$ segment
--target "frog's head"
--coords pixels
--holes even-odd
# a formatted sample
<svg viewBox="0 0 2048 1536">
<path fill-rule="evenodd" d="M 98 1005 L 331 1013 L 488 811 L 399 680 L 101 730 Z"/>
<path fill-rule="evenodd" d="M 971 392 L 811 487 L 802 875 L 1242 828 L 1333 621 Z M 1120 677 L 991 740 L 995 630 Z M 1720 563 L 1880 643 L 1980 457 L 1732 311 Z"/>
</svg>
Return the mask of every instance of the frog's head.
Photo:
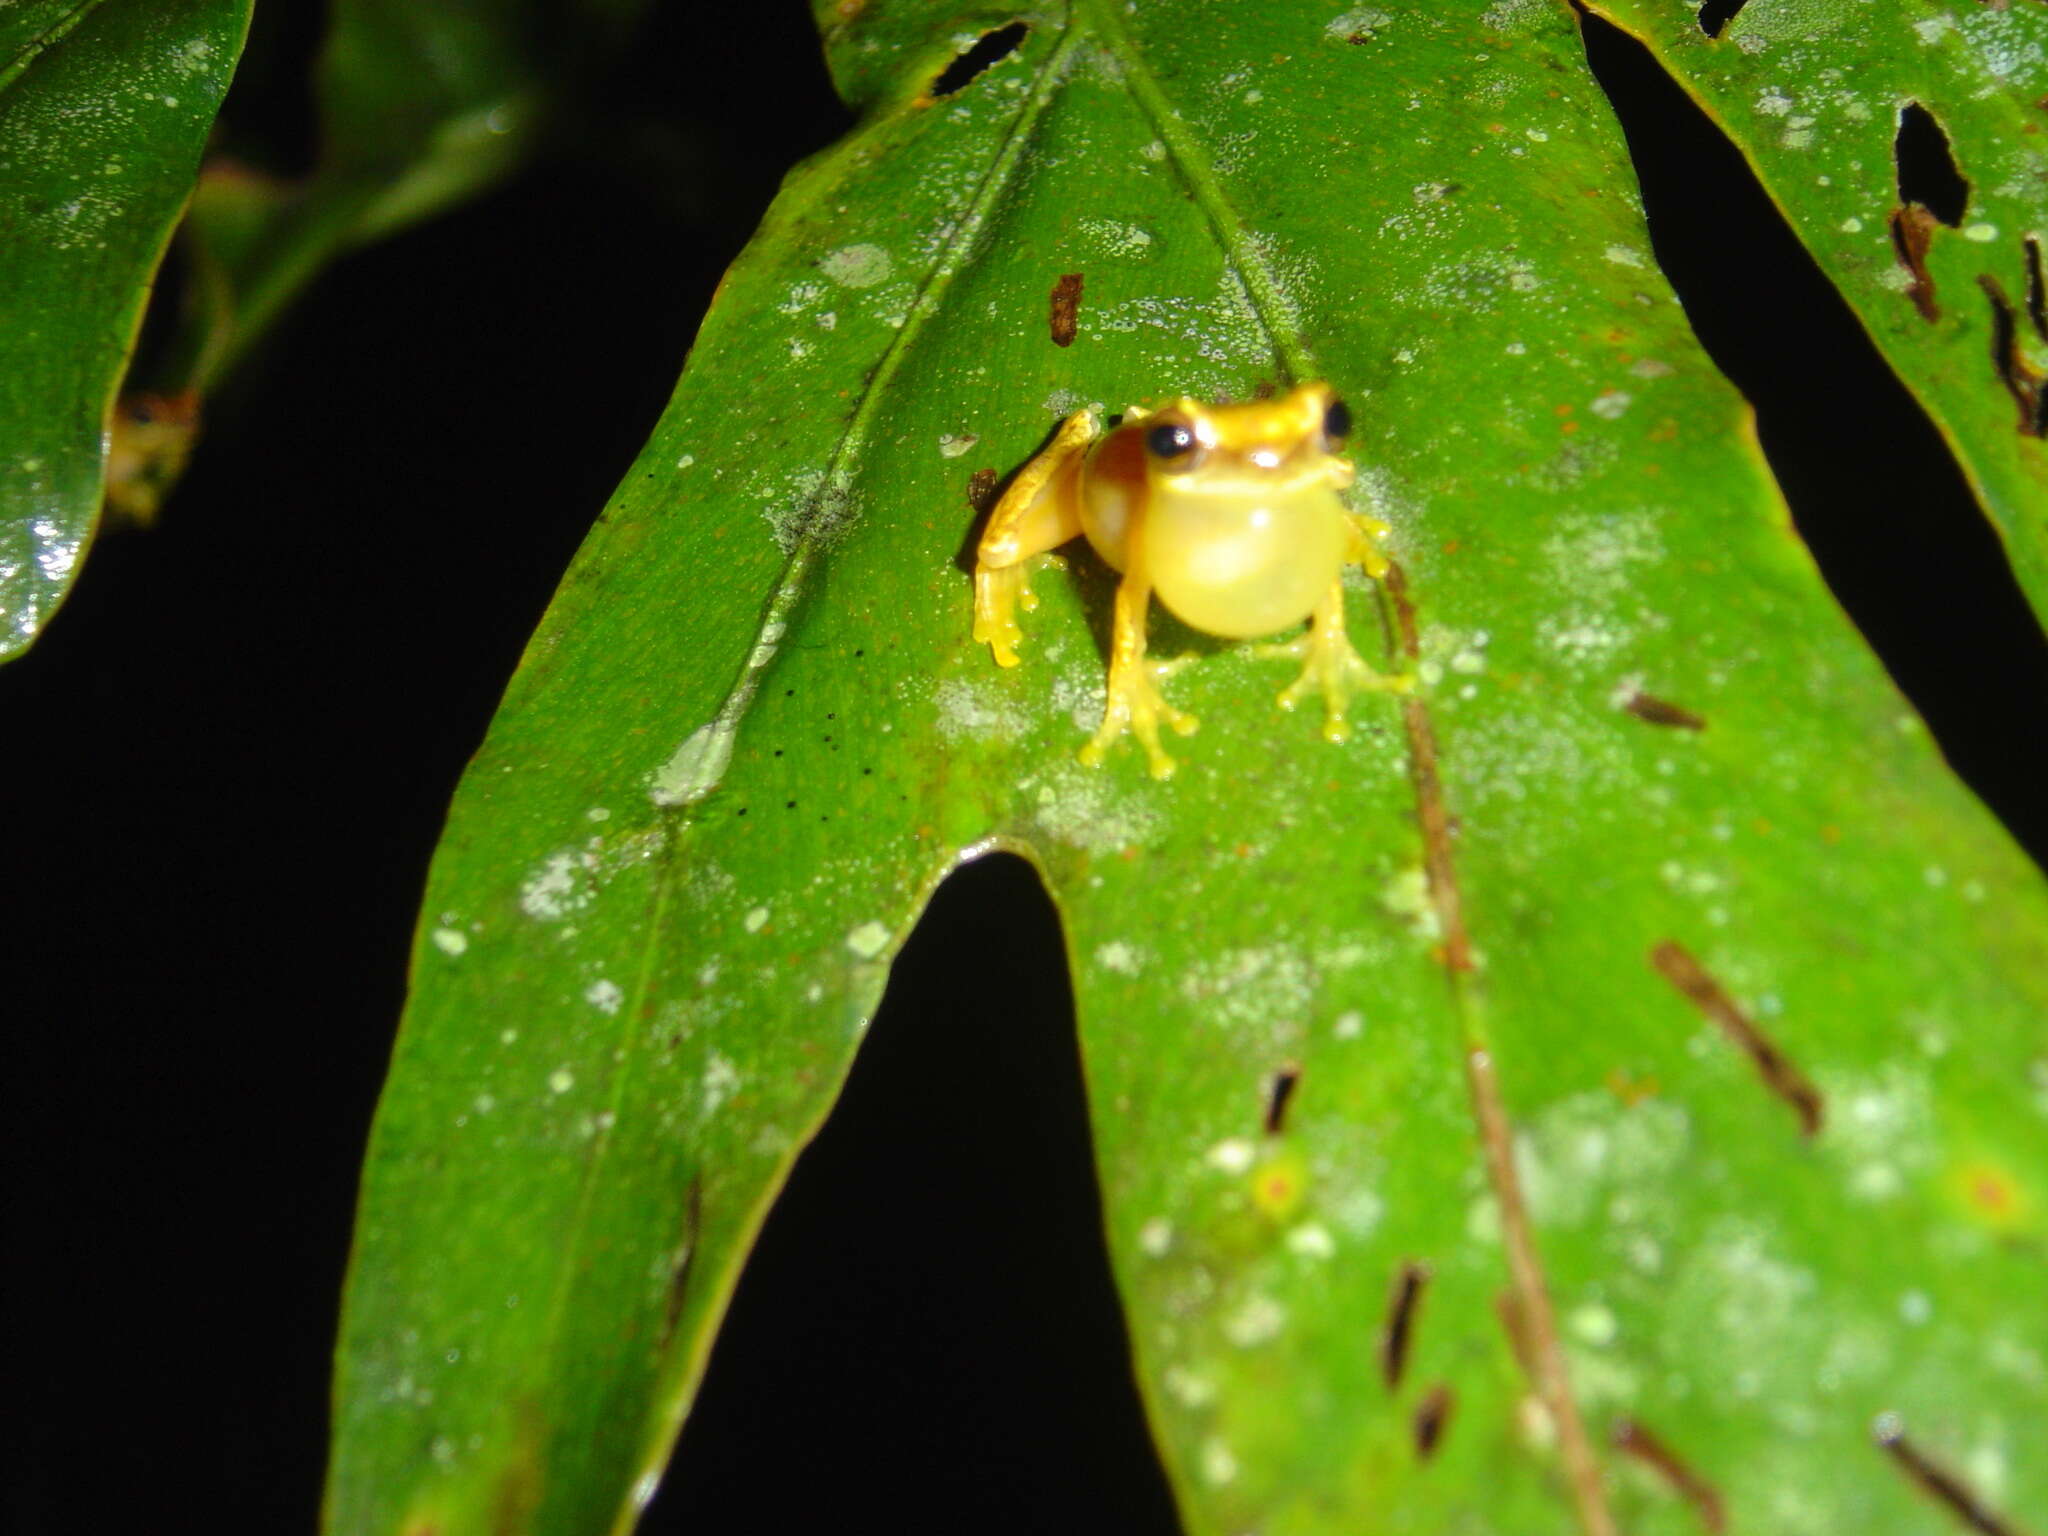
<svg viewBox="0 0 2048 1536">
<path fill-rule="evenodd" d="M 1339 451 L 1351 424 L 1348 409 L 1327 384 L 1318 382 L 1300 386 L 1280 397 L 1231 405 L 1207 405 L 1184 396 L 1157 412 L 1146 424 L 1144 441 L 1149 470 L 1184 494 L 1247 495 L 1269 496 L 1289 489 L 1348 484 L 1352 470 Z"/>
<path fill-rule="evenodd" d="M 1352 467 L 1337 451 L 1349 414 L 1326 384 L 1312 383 L 1270 400 L 1214 407 L 1183 397 L 1140 423 L 1149 489 L 1144 537 L 1148 570 L 1160 599 L 1183 621 L 1212 634 L 1234 637 L 1268 634 L 1303 619 L 1330 590 L 1345 561 L 1351 533 L 1337 491 L 1352 479 Z"/>
</svg>

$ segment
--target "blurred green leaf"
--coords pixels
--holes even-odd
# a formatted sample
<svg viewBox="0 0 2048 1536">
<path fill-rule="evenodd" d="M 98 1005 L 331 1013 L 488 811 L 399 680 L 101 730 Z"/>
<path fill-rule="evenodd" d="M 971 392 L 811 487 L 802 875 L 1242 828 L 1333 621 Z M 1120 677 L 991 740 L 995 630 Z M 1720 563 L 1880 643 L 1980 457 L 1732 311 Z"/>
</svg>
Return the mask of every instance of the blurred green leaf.
<svg viewBox="0 0 2048 1536">
<path fill-rule="evenodd" d="M 114 0 L 56 4 L 41 0 L 0 13 L 0 661 L 31 645 L 67 590 L 99 510 L 110 416 L 158 263 L 192 188 L 201 152 L 247 32 L 249 0 Z"/>
<path fill-rule="evenodd" d="M 334 0 L 317 75 L 322 151 L 313 175 L 300 183 L 266 175 L 221 155 L 192 184 L 198 157 L 247 26 L 249 2 L 88 3 L 22 5 L 1 18 L 0 156 L 35 169 L 0 192 L 0 231 L 12 236 L 0 280 L 0 421 L 22 446 L 0 471 L 0 660 L 27 647 L 67 588 L 106 493 L 109 511 L 146 524 L 180 473 L 200 428 L 203 403 L 320 271 L 351 248 L 396 232 L 500 181 L 535 151 L 564 105 L 628 34 L 646 0 Z M 155 269 L 185 200 L 186 283 L 144 375 L 127 380 L 128 398 L 114 409 Z M 153 108 L 137 114 L 118 111 L 127 94 Z"/>
<path fill-rule="evenodd" d="M 227 161 L 211 167 L 189 230 L 200 264 L 213 274 L 214 301 L 197 314 L 184 348 L 183 382 L 210 393 L 226 370 L 265 334 L 276 316 L 325 266 L 349 249 L 399 230 L 495 183 L 515 169 L 537 146 L 589 40 L 578 46 L 581 6 L 574 0 L 455 0 L 424 6 L 404 0 L 336 0 L 316 74 L 322 150 L 312 177 L 302 185 L 253 182 L 247 170 Z M 267 186 L 265 217 L 251 220 L 252 186 Z"/>
<path fill-rule="evenodd" d="M 1590 8 L 1638 36 L 1732 138 L 1804 243 L 1947 440 L 1992 519 L 2037 614 L 2048 618 L 2048 349 L 2041 246 L 2047 197 L 2048 26 L 2034 5 L 1845 8 L 1824 0 L 1776 0 L 1737 7 L 1715 38 L 1704 32 L 1700 5 L 1682 0 L 1591 0 Z M 1945 197 L 1949 175 L 1961 176 L 1958 202 Z M 1925 241 L 1917 273 L 1908 248 Z"/>
<path fill-rule="evenodd" d="M 1563 7 L 1129 6 L 1089 0 L 1037 13 L 1017 52 L 935 99 L 945 65 L 1010 11 L 881 0 L 818 8 L 836 81 L 863 125 L 795 173 L 708 315 L 672 406 L 570 572 L 458 797 L 427 893 L 409 1008 L 371 1146 L 340 1350 L 328 1525 L 338 1533 L 622 1530 L 653 1490 L 748 1246 L 799 1150 L 827 1114 L 902 940 L 950 867 L 997 846 L 1033 859 L 1065 918 L 1113 1261 L 1163 1457 L 1190 1531 L 1920 1532 L 1939 1516 L 1875 1423 L 2006 1511 L 2048 1508 L 2048 1468 L 2023 1453 L 2048 1404 L 2048 1320 L 2037 1305 L 2048 1183 L 2043 882 L 1945 767 L 1796 544 L 1734 392 L 1708 366 L 1652 261 L 1621 142 Z M 1110 578 L 1078 549 L 1041 574 L 1024 667 L 1002 674 L 969 638 L 973 504 L 1079 403 L 1230 396 L 1317 375 L 1351 398 L 1363 487 L 1394 528 L 1402 594 L 1355 592 L 1353 630 L 1421 677 L 1415 701 L 1368 700 L 1346 746 L 1273 705 L 1291 670 L 1154 619 L 1154 650 L 1197 656 L 1166 688 L 1205 722 L 1163 785 L 1128 744 L 1099 771 L 1072 756 L 1099 713 Z M 1070 273 L 1085 279 L 1074 344 L 1050 336 L 1049 291 Z"/>
</svg>

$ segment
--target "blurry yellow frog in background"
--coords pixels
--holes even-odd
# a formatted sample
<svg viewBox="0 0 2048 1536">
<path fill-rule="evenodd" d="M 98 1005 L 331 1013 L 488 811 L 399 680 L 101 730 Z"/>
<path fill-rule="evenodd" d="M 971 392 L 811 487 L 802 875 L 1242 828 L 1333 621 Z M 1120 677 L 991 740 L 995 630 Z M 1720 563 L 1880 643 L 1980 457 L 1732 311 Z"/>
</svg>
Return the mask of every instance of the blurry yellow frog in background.
<svg viewBox="0 0 2048 1536">
<path fill-rule="evenodd" d="M 1188 735 L 1198 722 L 1165 702 L 1156 680 L 1175 664 L 1146 662 L 1147 603 L 1154 592 L 1173 614 L 1196 629 L 1231 639 L 1266 635 L 1308 619 L 1310 630 L 1290 643 L 1260 648 L 1260 654 L 1306 658 L 1301 676 L 1278 697 L 1284 709 L 1318 689 L 1327 701 L 1326 739 L 1345 739 L 1347 702 L 1360 689 L 1408 690 L 1411 678 L 1378 674 L 1360 658 L 1344 631 L 1342 567 L 1355 562 L 1376 579 L 1389 567 L 1374 545 L 1388 525 L 1347 511 L 1337 493 L 1354 480 L 1354 467 L 1337 451 L 1350 426 L 1348 410 L 1325 383 L 1310 383 L 1272 400 L 1209 407 L 1185 396 L 1152 413 L 1134 407 L 1107 433 L 1091 409 L 1067 416 L 1049 445 L 1026 464 L 993 510 L 977 551 L 974 638 L 989 645 L 999 666 L 1018 664 L 1016 607 L 1034 608 L 1025 562 L 1081 534 L 1123 578 L 1116 594 L 1105 716 L 1080 757 L 1095 765 L 1127 730 L 1141 741 L 1154 777 L 1168 777 L 1175 765 L 1159 744 L 1159 723 Z"/>
</svg>

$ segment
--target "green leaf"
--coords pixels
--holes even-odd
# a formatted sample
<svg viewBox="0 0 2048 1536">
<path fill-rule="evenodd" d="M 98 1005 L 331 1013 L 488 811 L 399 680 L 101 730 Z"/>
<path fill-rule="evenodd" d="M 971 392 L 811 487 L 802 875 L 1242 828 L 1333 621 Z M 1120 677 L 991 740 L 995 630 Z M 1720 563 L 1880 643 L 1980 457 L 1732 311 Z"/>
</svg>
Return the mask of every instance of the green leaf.
<svg viewBox="0 0 2048 1536">
<path fill-rule="evenodd" d="M 189 195 L 203 146 L 240 51 L 249 18 L 249 0 L 40 0 L 0 15 L 0 661 L 30 646 L 66 593 L 99 509 L 110 415 L 157 265 Z"/>
<path fill-rule="evenodd" d="M 752 1235 L 838 1088 L 903 938 L 950 867 L 997 846 L 1033 859 L 1065 919 L 1112 1258 L 1163 1457 L 1190 1531 L 1547 1530 L 1918 1532 L 1930 1518 L 1915 1456 L 2012 1512 L 2048 1507 L 2048 1470 L 2021 1454 L 2048 1404 L 2048 1321 L 2035 1304 L 2044 1236 L 2048 910 L 2040 877 L 1958 783 L 1828 596 L 1790 529 L 1736 396 L 1705 361 L 1651 260 L 1622 145 L 1565 9 L 1533 1 L 1467 8 L 1141 7 L 1086 0 L 1036 13 L 1020 47 L 950 95 L 930 94 L 950 60 L 1009 11 L 906 1 L 819 10 L 835 78 L 863 125 L 795 173 L 708 315 L 672 406 L 568 575 L 463 786 L 429 883 L 408 1011 L 372 1142 L 339 1356 L 329 1527 L 339 1532 L 622 1529 L 654 1488 Z M 1111 576 L 1079 549 L 1040 574 L 1023 667 L 1002 673 L 969 637 L 973 505 L 1080 403 L 1234 396 L 1315 376 L 1349 396 L 1366 499 L 1392 523 L 1398 578 L 1351 594 L 1352 632 L 1419 676 L 1414 699 L 1368 698 L 1344 746 L 1272 702 L 1291 669 L 1154 619 L 1154 650 L 1197 657 L 1165 687 L 1205 722 L 1162 784 L 1128 743 L 1094 771 L 1073 759 L 1099 711 Z M 1050 292 L 1075 272 L 1084 286 L 1071 346 L 1051 335 Z"/>
<path fill-rule="evenodd" d="M 2031 5 L 1845 9 L 1821 0 L 1786 0 L 1742 6 L 1711 39 L 1689 0 L 1594 0 L 1590 8 L 1638 36 L 1733 139 L 1802 240 L 1943 434 L 1998 530 L 2016 574 L 2039 616 L 2048 616 L 2048 313 L 2043 307 L 2044 196 L 2048 25 Z M 1962 178 L 1958 201 L 1946 200 L 1943 170 Z"/>
<path fill-rule="evenodd" d="M 0 149 L 33 161 L 50 141 L 68 148 L 16 188 L 0 226 L 24 232 L 0 285 L 0 320 L 17 346 L 1 353 L 0 411 L 31 447 L 0 472 L 0 660 L 27 647 L 67 588 L 105 493 L 110 512 L 146 525 L 185 467 L 206 401 L 303 289 L 347 249 L 396 232 L 498 182 L 535 151 L 567 96 L 628 32 L 645 0 L 451 0 L 426 7 L 392 0 L 336 0 L 318 70 L 322 160 L 309 180 L 295 185 L 218 156 L 193 186 L 195 164 L 247 25 L 249 3 L 35 4 L 1 20 Z M 112 409 L 164 243 L 189 196 L 187 290 L 119 412 Z M 103 120 L 92 136 L 69 131 L 86 105 L 115 88 L 157 109 Z M 55 220 L 106 221 L 120 239 L 52 240 L 35 232 Z M 133 182 L 116 209 L 107 175 Z"/>
</svg>

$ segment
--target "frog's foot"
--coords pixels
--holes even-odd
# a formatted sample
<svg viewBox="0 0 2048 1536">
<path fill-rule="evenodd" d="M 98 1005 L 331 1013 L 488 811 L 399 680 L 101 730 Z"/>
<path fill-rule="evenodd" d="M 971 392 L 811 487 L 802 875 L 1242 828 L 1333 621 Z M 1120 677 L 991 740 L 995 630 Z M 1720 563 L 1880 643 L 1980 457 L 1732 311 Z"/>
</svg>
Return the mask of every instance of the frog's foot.
<svg viewBox="0 0 2048 1536">
<path fill-rule="evenodd" d="M 1323 733 L 1326 740 L 1338 743 L 1348 738 L 1347 707 L 1358 692 L 1380 690 L 1404 693 L 1412 691 L 1414 680 L 1411 674 L 1384 675 L 1370 667 L 1359 655 L 1341 628 L 1318 624 L 1291 642 L 1256 647 L 1256 656 L 1306 658 L 1301 675 L 1277 696 L 1280 708 L 1292 711 L 1310 692 L 1320 692 L 1325 700 L 1326 716 Z"/>
<path fill-rule="evenodd" d="M 1037 607 L 1037 600 L 1030 587 L 1026 564 L 1020 563 L 995 569 L 978 563 L 975 573 L 975 614 L 973 634 L 974 641 L 989 644 L 998 665 L 1006 668 L 1018 665 L 1020 659 L 1014 647 L 1023 635 L 1014 615 L 1017 606 L 1029 611 Z"/>
<path fill-rule="evenodd" d="M 1162 721 L 1180 736 L 1194 733 L 1199 720 L 1168 705 L 1157 685 L 1157 679 L 1178 668 L 1182 660 L 1157 663 L 1140 660 L 1128 665 L 1112 665 L 1103 724 L 1079 754 L 1082 763 L 1096 767 L 1125 732 L 1135 735 L 1146 752 L 1151 776 L 1162 780 L 1171 776 L 1176 765 L 1160 746 L 1158 727 Z"/>
</svg>

